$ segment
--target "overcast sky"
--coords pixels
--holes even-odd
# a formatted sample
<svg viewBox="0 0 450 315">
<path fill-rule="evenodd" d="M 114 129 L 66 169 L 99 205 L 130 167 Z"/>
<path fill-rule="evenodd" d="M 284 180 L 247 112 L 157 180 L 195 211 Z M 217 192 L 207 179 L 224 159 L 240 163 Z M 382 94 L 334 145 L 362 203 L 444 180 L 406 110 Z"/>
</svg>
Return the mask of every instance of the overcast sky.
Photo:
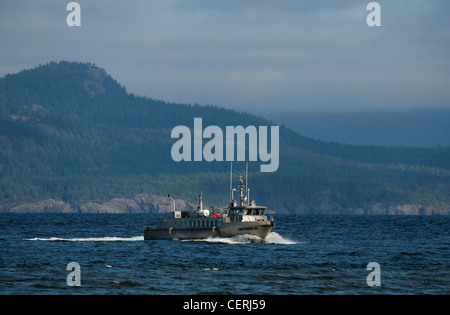
<svg viewBox="0 0 450 315">
<path fill-rule="evenodd" d="M 366 22 L 368 0 L 325 0 L 321 1 L 279 0 L 144 0 L 140 1 L 92 0 L 77 0 L 81 7 L 81 27 L 69 27 L 66 23 L 68 1 L 0 0 L 0 76 L 49 62 L 62 60 L 92 62 L 103 68 L 131 92 L 167 101 L 226 107 L 257 114 L 265 114 L 276 111 L 313 111 L 332 112 L 380 109 L 404 109 L 421 107 L 450 106 L 450 0 L 392 0 L 378 1 L 381 6 L 381 27 L 369 27 Z"/>
</svg>

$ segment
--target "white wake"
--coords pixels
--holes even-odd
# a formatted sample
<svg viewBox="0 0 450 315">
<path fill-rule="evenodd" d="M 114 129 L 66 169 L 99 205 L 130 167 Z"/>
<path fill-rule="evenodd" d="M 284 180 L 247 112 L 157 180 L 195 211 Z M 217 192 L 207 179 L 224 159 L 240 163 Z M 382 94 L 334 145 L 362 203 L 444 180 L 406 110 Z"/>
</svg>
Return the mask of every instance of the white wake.
<svg viewBox="0 0 450 315">
<path fill-rule="evenodd" d="M 265 242 L 265 243 L 276 244 L 284 244 L 288 245 L 297 244 L 297 242 L 287 238 L 283 237 L 277 233 L 276 232 L 272 232 L 266 237 Z"/>
<path fill-rule="evenodd" d="M 268 236 L 264 240 L 254 235 L 244 234 L 246 235 L 239 235 L 231 237 L 226 238 L 216 237 L 215 238 L 211 237 L 204 239 L 200 239 L 188 240 L 191 241 L 196 241 L 214 243 L 235 244 L 256 243 L 279 244 L 291 245 L 292 244 L 297 244 L 297 242 L 283 237 L 275 232 L 270 232 Z"/>
<path fill-rule="evenodd" d="M 217 237 L 213 238 L 185 240 L 186 241 L 196 241 L 213 243 L 236 244 L 255 243 L 278 244 L 284 244 L 286 245 L 297 244 L 297 242 L 284 237 L 275 232 L 270 232 L 268 236 L 264 240 L 254 235 L 239 235 L 231 237 L 225 238 Z M 136 236 L 132 237 L 98 237 L 76 238 L 62 238 L 58 237 L 42 238 L 37 237 L 25 239 L 25 240 L 30 241 L 48 241 L 71 242 L 111 242 L 122 241 L 126 242 L 141 241 L 145 240 L 143 236 Z"/>
<path fill-rule="evenodd" d="M 61 238 L 57 237 L 45 238 L 41 238 L 36 237 L 34 238 L 26 239 L 24 240 L 35 241 L 58 241 L 79 242 L 100 242 L 104 241 L 108 242 L 121 241 L 140 241 L 144 240 L 144 236 L 135 236 L 133 237 L 126 238 L 120 237 L 100 237 L 78 238 Z"/>
</svg>

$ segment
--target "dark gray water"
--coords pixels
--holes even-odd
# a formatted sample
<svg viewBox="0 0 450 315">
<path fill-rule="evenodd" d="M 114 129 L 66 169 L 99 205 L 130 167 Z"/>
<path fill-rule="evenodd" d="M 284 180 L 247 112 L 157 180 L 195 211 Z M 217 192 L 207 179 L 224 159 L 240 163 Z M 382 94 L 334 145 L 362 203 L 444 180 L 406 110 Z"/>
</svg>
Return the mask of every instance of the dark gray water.
<svg viewBox="0 0 450 315">
<path fill-rule="evenodd" d="M 158 216 L 147 214 L 0 214 L 0 294 L 230 294 L 450 294 L 450 216 L 275 216 L 276 227 L 264 243 L 258 243 L 251 237 L 181 241 L 143 241 L 142 227 L 155 223 Z M 80 265 L 80 286 L 69 286 L 66 280 L 70 272 L 65 268 L 71 261 Z M 380 266 L 379 277 L 370 279 L 379 280 L 380 286 L 368 286 L 367 278 L 372 269 L 366 269 L 369 262 L 375 262 Z"/>
</svg>

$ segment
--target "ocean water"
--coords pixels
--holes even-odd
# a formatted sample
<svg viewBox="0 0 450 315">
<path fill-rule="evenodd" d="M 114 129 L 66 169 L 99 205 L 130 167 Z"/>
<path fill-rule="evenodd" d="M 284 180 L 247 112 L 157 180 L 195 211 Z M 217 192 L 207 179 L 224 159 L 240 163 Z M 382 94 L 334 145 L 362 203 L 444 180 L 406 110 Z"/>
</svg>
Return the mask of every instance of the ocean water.
<svg viewBox="0 0 450 315">
<path fill-rule="evenodd" d="M 0 214 L 0 294 L 137 294 L 188 295 L 221 294 L 258 295 L 339 294 L 450 294 L 450 216 L 298 216 L 274 215 L 276 227 L 263 243 L 250 236 L 186 241 L 144 241 L 141 233 L 145 225 L 155 225 L 158 215 L 153 214 Z M 67 265 L 72 262 L 79 263 L 79 286 L 69 286 L 67 280 L 72 269 L 67 270 Z M 379 269 L 366 268 L 370 262 L 378 263 Z M 378 285 L 369 286 L 374 280 Z"/>
</svg>

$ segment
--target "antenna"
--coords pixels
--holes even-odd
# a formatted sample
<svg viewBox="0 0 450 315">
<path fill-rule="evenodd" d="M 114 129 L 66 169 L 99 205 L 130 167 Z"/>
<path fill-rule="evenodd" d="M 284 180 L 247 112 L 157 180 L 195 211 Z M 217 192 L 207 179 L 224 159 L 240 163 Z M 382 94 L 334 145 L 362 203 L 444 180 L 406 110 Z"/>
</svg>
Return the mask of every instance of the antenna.
<svg viewBox="0 0 450 315">
<path fill-rule="evenodd" d="M 232 180 L 232 162 L 230 162 L 230 201 L 233 200 L 233 195 Z"/>
<path fill-rule="evenodd" d="M 245 177 L 246 175 L 245 179 L 246 191 L 247 199 L 248 197 L 248 162 L 246 162 L 246 173 Z"/>
</svg>

